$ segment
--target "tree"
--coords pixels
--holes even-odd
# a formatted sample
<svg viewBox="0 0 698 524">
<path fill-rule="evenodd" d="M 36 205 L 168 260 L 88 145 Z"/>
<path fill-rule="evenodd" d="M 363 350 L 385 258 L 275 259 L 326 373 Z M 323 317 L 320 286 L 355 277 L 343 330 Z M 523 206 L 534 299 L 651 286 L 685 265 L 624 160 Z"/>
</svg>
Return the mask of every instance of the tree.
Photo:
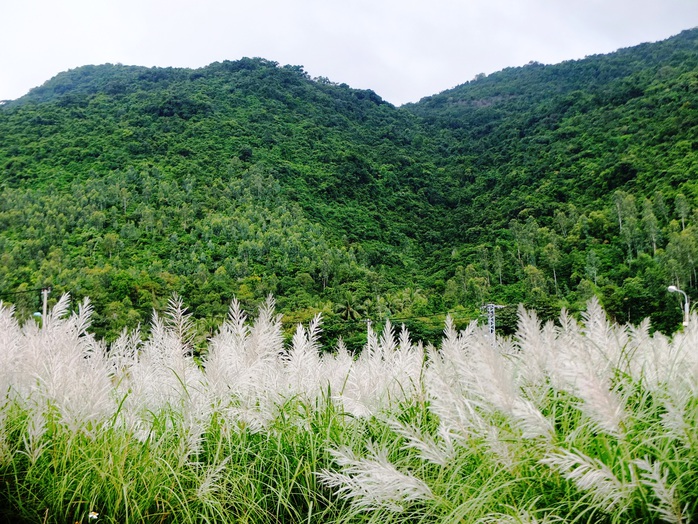
<svg viewBox="0 0 698 524">
<path fill-rule="evenodd" d="M 686 218 L 690 215 L 691 209 L 690 205 L 684 194 L 678 193 L 675 198 L 675 209 L 678 216 L 680 217 L 683 231 L 686 227 L 686 223 L 685 225 Z"/>
<path fill-rule="evenodd" d="M 642 226 L 646 236 L 648 239 L 652 248 L 653 255 L 656 255 L 658 241 L 661 232 L 657 218 L 654 213 L 652 202 L 648 199 L 646 197 L 643 203 L 642 218 Z"/>
<path fill-rule="evenodd" d="M 600 260 L 594 249 L 590 249 L 587 253 L 586 258 L 585 268 L 585 272 L 589 279 L 593 281 L 595 286 L 597 284 L 597 279 L 599 270 Z"/>
<path fill-rule="evenodd" d="M 544 247 L 544 254 L 547 262 L 553 272 L 554 282 L 556 294 L 559 294 L 559 291 L 557 278 L 557 274 L 556 270 L 561 260 L 561 254 L 560 250 L 558 246 L 557 238 L 553 235 L 550 242 Z"/>
<path fill-rule="evenodd" d="M 357 320 L 362 318 L 362 306 L 357 301 L 352 293 L 348 291 L 346 291 L 339 302 L 334 306 L 334 312 L 338 314 L 344 321 Z"/>
</svg>

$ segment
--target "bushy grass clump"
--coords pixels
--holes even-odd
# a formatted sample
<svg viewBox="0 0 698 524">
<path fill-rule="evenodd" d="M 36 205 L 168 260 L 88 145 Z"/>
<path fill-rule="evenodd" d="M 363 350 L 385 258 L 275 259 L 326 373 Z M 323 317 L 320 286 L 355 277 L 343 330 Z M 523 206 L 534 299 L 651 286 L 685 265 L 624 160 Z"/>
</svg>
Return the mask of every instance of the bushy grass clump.
<svg viewBox="0 0 698 524">
<path fill-rule="evenodd" d="M 91 306 L 86 301 L 71 315 L 64 296 L 39 328 L 34 324 L 18 325 L 11 309 L 0 305 L 0 502 L 3 520 L 55 523 L 92 522 L 117 523 L 225 522 L 276 523 L 414 523 L 691 522 L 698 512 L 698 317 L 671 340 L 649 328 L 611 325 L 596 301 L 590 303 L 581 323 L 562 313 L 559 324 L 541 326 L 534 314 L 520 311 L 519 330 L 513 339 L 495 339 L 475 324 L 458 333 L 448 320 L 439 348 L 413 344 L 407 332 L 386 324 L 378 334 L 369 324 L 367 345 L 357 357 L 341 346 L 325 353 L 319 345 L 320 318 L 298 329 L 289 347 L 284 346 L 280 321 L 270 300 L 250 322 L 234 300 L 228 316 L 199 362 L 192 356 L 191 322 L 180 300 L 173 299 L 165 316 L 155 316 L 149 338 L 143 342 L 139 333 L 125 333 L 108 348 L 88 333 Z"/>
</svg>

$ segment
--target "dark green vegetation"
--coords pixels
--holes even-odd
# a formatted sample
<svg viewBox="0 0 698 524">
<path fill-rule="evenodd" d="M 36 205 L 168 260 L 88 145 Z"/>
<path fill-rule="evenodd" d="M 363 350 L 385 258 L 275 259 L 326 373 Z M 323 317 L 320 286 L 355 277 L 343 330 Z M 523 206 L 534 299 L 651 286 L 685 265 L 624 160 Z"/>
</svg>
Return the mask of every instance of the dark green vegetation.
<svg viewBox="0 0 698 524">
<path fill-rule="evenodd" d="M 0 105 L 0 293 L 10 293 L 52 285 L 55 291 L 90 296 L 97 312 L 96 333 L 111 338 L 123 328 L 147 322 L 153 307 L 160 309 L 173 292 L 183 295 L 198 320 L 202 338 L 224 316 L 231 298 L 236 295 L 249 310 L 272 292 L 289 326 L 323 311 L 328 342 L 340 335 L 359 345 L 364 319 L 404 321 L 418 339 L 436 340 L 448 310 L 462 324 L 481 315 L 480 306 L 487 302 L 536 308 L 544 319 L 555 317 L 562 306 L 577 312 L 593 294 L 618 322 L 637 322 L 650 315 L 655 328 L 670 332 L 681 323 L 680 303 L 665 290 L 672 282 L 696 297 L 698 240 L 698 31 L 693 29 L 668 40 L 551 66 L 533 63 L 480 78 L 412 105 L 396 108 L 373 93 L 309 77 L 301 68 L 255 59 L 216 63 L 201 69 L 154 69 L 116 65 L 87 66 L 60 74 L 21 99 Z M 39 292 L 0 297 L 17 305 L 21 319 L 40 309 Z M 497 323 L 504 331 L 513 329 L 516 307 L 501 310 Z"/>
</svg>

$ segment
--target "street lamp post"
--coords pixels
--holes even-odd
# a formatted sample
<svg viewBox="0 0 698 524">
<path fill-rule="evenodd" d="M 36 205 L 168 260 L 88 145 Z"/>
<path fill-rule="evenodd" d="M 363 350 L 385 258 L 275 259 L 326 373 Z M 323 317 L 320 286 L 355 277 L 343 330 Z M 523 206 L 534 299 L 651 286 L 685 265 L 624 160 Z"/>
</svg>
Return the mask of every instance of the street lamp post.
<svg viewBox="0 0 698 524">
<path fill-rule="evenodd" d="M 667 288 L 669 292 L 677 292 L 682 294 L 684 298 L 684 302 L 683 306 L 684 314 L 683 326 L 686 327 L 688 326 L 689 314 L 689 299 L 686 293 L 677 287 L 672 285 Z"/>
</svg>

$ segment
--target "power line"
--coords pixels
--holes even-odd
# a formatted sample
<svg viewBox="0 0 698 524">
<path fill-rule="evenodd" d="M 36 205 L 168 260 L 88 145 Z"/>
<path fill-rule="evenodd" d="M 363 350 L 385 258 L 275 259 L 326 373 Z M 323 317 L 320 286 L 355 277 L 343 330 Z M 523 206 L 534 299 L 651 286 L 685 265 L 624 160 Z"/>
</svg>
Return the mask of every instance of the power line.
<svg viewBox="0 0 698 524">
<path fill-rule="evenodd" d="M 42 291 L 47 288 L 36 288 L 38 289 L 33 289 L 21 291 L 9 292 L 4 291 L 0 291 L 0 296 L 17 295 L 22 294 L 26 294 L 38 292 L 42 292 Z"/>
</svg>

